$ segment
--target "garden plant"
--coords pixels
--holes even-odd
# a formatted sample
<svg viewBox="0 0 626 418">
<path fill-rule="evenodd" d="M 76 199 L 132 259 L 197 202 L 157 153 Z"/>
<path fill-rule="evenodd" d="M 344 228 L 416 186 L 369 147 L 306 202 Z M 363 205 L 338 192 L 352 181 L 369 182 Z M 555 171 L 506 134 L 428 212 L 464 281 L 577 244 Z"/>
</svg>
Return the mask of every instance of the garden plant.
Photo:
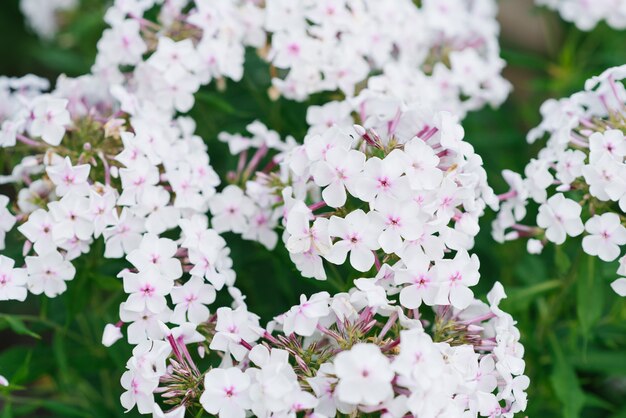
<svg viewBox="0 0 626 418">
<path fill-rule="evenodd" d="M 123 0 L 10 0 L 0 6 L 0 74 L 0 201 L 0 418 L 21 417 L 330 417 L 440 418 L 501 417 L 626 418 L 626 15 L 625 0 Z"/>
</svg>

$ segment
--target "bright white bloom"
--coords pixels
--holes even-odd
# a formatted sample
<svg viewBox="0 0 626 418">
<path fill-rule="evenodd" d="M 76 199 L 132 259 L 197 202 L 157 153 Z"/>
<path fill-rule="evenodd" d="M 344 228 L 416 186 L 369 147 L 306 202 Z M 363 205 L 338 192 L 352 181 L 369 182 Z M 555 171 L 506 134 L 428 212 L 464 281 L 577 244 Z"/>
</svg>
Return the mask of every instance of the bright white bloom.
<svg viewBox="0 0 626 418">
<path fill-rule="evenodd" d="M 142 241 L 142 237 L 141 233 L 145 231 L 143 220 L 135 216 L 125 207 L 119 215 L 114 214 L 114 218 L 110 225 L 104 229 L 102 234 L 105 239 L 106 246 L 104 256 L 108 258 L 120 258 L 136 249 Z"/>
<path fill-rule="evenodd" d="M 420 216 L 420 208 L 416 202 L 409 200 L 404 201 L 395 199 L 390 197 L 382 197 L 377 200 L 373 206 L 383 225 L 383 231 L 380 235 L 378 241 L 381 247 L 385 253 L 400 253 L 403 246 L 403 240 L 411 241 L 416 240 L 422 236 L 422 229 L 423 217 Z"/>
<path fill-rule="evenodd" d="M 189 260 L 193 267 L 189 273 L 194 276 L 203 277 L 213 285 L 219 291 L 225 285 L 232 286 L 235 278 L 235 274 L 231 269 L 232 265 L 232 261 L 229 256 L 229 250 L 226 246 L 226 241 L 213 230 L 207 230 L 203 232 L 198 244 L 189 248 Z"/>
<path fill-rule="evenodd" d="M 339 380 L 336 389 L 336 395 L 339 400 L 351 404 L 376 405 L 392 397 L 393 393 L 391 384 L 394 374 L 391 369 L 389 360 L 382 354 L 376 345 L 360 343 L 354 346 L 348 351 L 343 351 L 337 355 L 334 362 L 335 372 Z"/>
<path fill-rule="evenodd" d="M 37 295 L 44 293 L 48 297 L 54 297 L 62 293 L 66 290 L 67 286 L 65 282 L 73 279 L 76 273 L 74 266 L 69 262 L 65 260 L 61 254 L 55 251 L 52 251 L 40 256 L 30 256 L 25 258 L 27 273 L 28 271 L 28 281 L 27 283 L 29 291 Z"/>
<path fill-rule="evenodd" d="M 380 222 L 373 215 L 369 215 L 361 210 L 356 210 L 347 215 L 345 218 L 334 216 L 330 219 L 328 230 L 331 237 L 338 237 L 339 241 L 335 242 L 332 247 L 326 258 L 330 261 L 336 264 L 343 264 L 349 252 L 350 254 L 350 263 L 357 270 L 363 272 L 368 271 L 373 265 L 375 261 L 375 256 L 373 251 L 379 248 L 378 237 L 381 229 Z"/>
<path fill-rule="evenodd" d="M 61 163 L 47 167 L 46 171 L 51 180 L 56 186 L 56 194 L 59 196 L 63 196 L 70 192 L 85 196 L 89 191 L 89 186 L 87 182 L 90 170 L 90 165 L 85 164 L 81 165 L 73 166 L 69 158 L 67 156 Z"/>
<path fill-rule="evenodd" d="M 286 231 L 290 234 L 286 244 L 287 249 L 292 253 L 305 253 L 309 251 L 313 248 L 323 254 L 327 253 L 330 249 L 331 245 L 331 240 L 328 231 L 328 227 L 329 223 L 327 219 L 321 218 L 316 219 L 311 226 L 310 221 L 312 216 L 311 212 L 304 204 L 296 204 L 289 213 L 287 218 Z"/>
<path fill-rule="evenodd" d="M 588 31 L 592 30 L 600 21 L 605 20 L 608 25 L 615 29 L 626 29 L 626 5 L 619 1 L 607 0 L 594 0 L 593 2 L 582 0 L 536 0 L 537 4 L 549 7 L 550 9 L 557 10 L 563 19 L 567 21 L 572 22 L 581 30 Z"/>
<path fill-rule="evenodd" d="M 443 304 L 448 303 L 458 309 L 464 309 L 469 306 L 473 298 L 473 292 L 469 287 L 478 283 L 479 277 L 479 262 L 478 258 L 474 253 L 471 257 L 466 251 L 459 251 L 453 260 L 446 259 L 438 261 L 436 265 L 436 272 L 440 286 L 440 292 L 438 296 Z"/>
<path fill-rule="evenodd" d="M 398 199 L 406 197 L 409 191 L 409 185 L 408 178 L 402 175 L 407 167 L 407 162 L 402 152 L 398 150 L 394 150 L 383 160 L 376 157 L 369 159 L 364 166 L 364 174 L 358 185 L 358 192 L 361 199 L 367 202 L 374 202 L 377 197 L 394 198 Z"/>
<path fill-rule="evenodd" d="M 27 294 L 26 286 L 27 282 L 27 273 L 25 269 L 21 268 L 14 268 L 14 260 L 13 260 L 0 254 L 0 300 L 12 300 L 25 301 Z"/>
<path fill-rule="evenodd" d="M 246 411 L 250 406 L 249 396 L 247 392 L 250 386 L 250 378 L 239 369 L 233 367 L 226 369 L 213 369 L 208 372 L 204 379 L 204 391 L 200 398 L 200 402 L 205 410 L 210 413 L 218 415 L 221 418 L 244 418 L 246 415 Z"/>
<path fill-rule="evenodd" d="M 59 145 L 65 133 L 65 129 L 71 122 L 69 113 L 67 109 L 68 101 L 65 99 L 43 98 L 34 105 L 32 112 L 33 116 L 33 120 L 30 126 L 30 132 L 33 136 L 40 137 L 47 143 L 54 146 Z"/>
<path fill-rule="evenodd" d="M 439 283 L 435 274 L 431 269 L 431 261 L 424 255 L 421 254 L 404 260 L 406 268 L 395 270 L 394 280 L 397 285 L 408 284 L 400 291 L 400 303 L 405 307 L 409 309 L 416 309 L 423 303 L 431 306 L 436 303 L 439 290 Z"/>
<path fill-rule="evenodd" d="M 5 247 L 5 237 L 6 233 L 12 229 L 16 222 L 16 218 L 11 214 L 7 208 L 7 206 L 9 203 L 9 198 L 3 195 L 0 195 L 0 250 L 3 250 Z"/>
<path fill-rule="evenodd" d="M 136 405 L 139 412 L 144 414 L 151 413 L 153 409 L 154 400 L 154 396 L 152 393 L 158 386 L 158 381 L 142 376 L 142 374 L 133 370 L 128 370 L 122 375 L 121 382 L 122 387 L 127 390 L 121 395 L 120 399 L 122 406 L 128 411 L 132 410 Z"/>
<path fill-rule="evenodd" d="M 20 0 L 19 4 L 21 12 L 24 14 L 29 27 L 40 37 L 46 39 L 50 39 L 54 37 L 59 29 L 60 22 L 59 15 L 75 8 L 78 4 L 78 0 L 51 0 L 42 3 L 36 0 Z"/>
<path fill-rule="evenodd" d="M 42 209 L 39 209 L 30 214 L 27 222 L 19 226 L 18 229 L 26 238 L 34 244 L 35 251 L 42 254 L 55 247 L 53 235 L 53 227 L 54 223 L 49 213 Z"/>
<path fill-rule="evenodd" d="M 582 210 L 581 206 L 576 202 L 570 199 L 564 198 L 566 197 L 560 193 L 553 196 L 539 208 L 537 219 L 538 226 L 546 229 L 546 238 L 556 244 L 562 244 L 568 235 L 574 237 L 579 235 L 584 231 L 584 227 L 580 217 Z"/>
<path fill-rule="evenodd" d="M 251 200 L 246 196 L 240 188 L 231 185 L 226 187 L 223 192 L 217 195 L 211 200 L 210 207 L 213 218 L 213 223 L 214 229 L 218 232 L 232 231 L 238 233 L 244 232 L 248 224 L 248 217 L 252 215 L 254 211 L 254 207 Z"/>
<path fill-rule="evenodd" d="M 322 196 L 327 204 L 332 207 L 340 207 L 344 205 L 346 201 L 346 188 L 352 195 L 356 195 L 356 182 L 365 162 L 366 156 L 362 153 L 355 150 L 346 150 L 342 148 L 336 147 L 327 152 L 325 161 L 320 161 L 313 166 L 313 175 L 315 182 L 318 186 L 325 187 L 322 192 Z"/>
<path fill-rule="evenodd" d="M 622 277 L 612 282 L 611 285 L 612 288 L 619 296 L 626 297 L 626 278 Z"/>
<path fill-rule="evenodd" d="M 592 255 L 597 256 L 602 260 L 608 262 L 613 261 L 619 257 L 620 253 L 620 246 L 626 245 L 626 228 L 622 224 L 619 215 L 612 213 L 606 213 L 602 215 L 597 215 L 588 220 L 585 225 L 586 232 L 590 234 L 584 237 L 582 243 L 583 248 L 586 253 Z"/>
<path fill-rule="evenodd" d="M 126 323 L 130 323 L 127 330 L 127 339 L 130 344 L 139 344 L 149 340 L 159 340 L 164 338 L 165 334 L 161 326 L 163 322 L 168 322 L 172 312 L 167 307 L 159 312 L 152 312 L 146 308 L 142 311 L 137 311 L 126 308 L 126 301 L 120 305 L 120 319 Z"/>
<path fill-rule="evenodd" d="M 283 316 L 283 331 L 288 335 L 294 333 L 303 336 L 312 336 L 320 319 L 326 316 L 330 313 L 329 302 L 330 295 L 326 292 L 322 292 L 312 295 L 309 301 L 303 294 L 300 299 L 300 304 L 295 306 Z"/>
<path fill-rule="evenodd" d="M 206 306 L 214 302 L 216 297 L 215 288 L 209 284 L 205 283 L 203 279 L 194 275 L 191 279 L 182 286 L 176 286 L 171 291 L 172 302 L 176 305 L 172 318 L 172 322 L 180 324 L 188 321 L 195 324 L 199 324 L 207 320 L 210 314 L 209 310 Z"/>
<path fill-rule="evenodd" d="M 246 344 L 251 344 L 259 338 L 258 318 L 241 307 L 235 310 L 226 307 L 222 307 L 217 310 L 217 320 L 216 329 L 217 333 L 211 342 L 210 349 L 231 353 L 236 360 L 241 361 L 247 353 Z"/>
<path fill-rule="evenodd" d="M 104 329 L 102 339 L 102 343 L 105 347 L 109 347 L 113 345 L 117 341 L 123 338 L 123 335 L 121 331 L 120 327 L 113 324 L 107 324 Z"/>
<path fill-rule="evenodd" d="M 165 238 L 159 238 L 155 235 L 151 234 L 145 234 L 138 248 L 132 251 L 126 258 L 140 271 L 156 271 L 165 278 L 172 280 L 179 278 L 182 274 L 182 270 L 180 261 L 174 257 L 177 251 L 177 246 L 172 240 Z"/>
<path fill-rule="evenodd" d="M 173 286 L 172 281 L 166 277 L 162 275 L 158 268 L 141 269 L 138 273 L 133 273 L 126 271 L 120 273 L 124 283 L 124 290 L 129 296 L 125 304 L 125 309 L 136 312 L 142 312 L 146 309 L 154 313 L 159 313 L 164 311 L 168 305 L 165 296 L 169 294 Z"/>
<path fill-rule="evenodd" d="M 439 186 L 443 178 L 443 173 L 438 167 L 441 159 L 435 154 L 434 150 L 419 138 L 414 138 L 405 144 L 404 150 L 408 165 L 406 172 L 411 188 L 415 190 L 420 189 L 432 190 Z"/>
</svg>

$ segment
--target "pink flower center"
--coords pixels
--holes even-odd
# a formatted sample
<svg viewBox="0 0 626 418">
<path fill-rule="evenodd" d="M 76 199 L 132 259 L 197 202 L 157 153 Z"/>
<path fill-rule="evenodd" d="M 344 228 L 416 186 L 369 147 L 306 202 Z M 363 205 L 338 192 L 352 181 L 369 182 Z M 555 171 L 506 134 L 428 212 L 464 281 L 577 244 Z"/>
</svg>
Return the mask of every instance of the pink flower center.
<svg viewBox="0 0 626 418">
<path fill-rule="evenodd" d="M 300 46 L 296 43 L 292 43 L 288 45 L 287 49 L 289 54 L 293 56 L 298 56 L 300 52 Z"/>
<path fill-rule="evenodd" d="M 386 177 L 381 177 L 377 179 L 379 183 L 379 186 L 384 189 L 389 189 L 387 188 L 391 187 L 391 183 L 389 179 Z"/>
<path fill-rule="evenodd" d="M 144 296 L 150 297 L 154 294 L 155 290 L 155 288 L 150 284 L 145 284 L 140 290 L 140 292 L 144 294 Z"/>
<path fill-rule="evenodd" d="M 229 387 L 225 388 L 224 387 L 224 391 L 227 398 L 230 398 L 234 396 L 235 394 L 235 388 L 232 386 Z"/>
</svg>

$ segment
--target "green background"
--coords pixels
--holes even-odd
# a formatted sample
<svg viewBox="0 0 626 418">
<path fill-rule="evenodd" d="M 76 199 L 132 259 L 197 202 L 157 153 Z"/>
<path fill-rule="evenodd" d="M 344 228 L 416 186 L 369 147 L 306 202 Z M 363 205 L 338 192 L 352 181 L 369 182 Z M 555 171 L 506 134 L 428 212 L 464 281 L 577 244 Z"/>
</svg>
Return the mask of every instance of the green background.
<svg viewBox="0 0 626 418">
<path fill-rule="evenodd" d="M 503 306 L 517 318 L 526 352 L 526 372 L 530 378 L 528 417 L 626 417 L 626 302 L 611 291 L 608 284 L 615 279 L 615 265 L 595 261 L 581 254 L 579 241 L 572 240 L 559 250 L 549 246 L 540 257 L 526 254 L 524 241 L 499 245 L 491 239 L 490 226 L 494 213 L 485 215 L 475 249 L 481 260 L 481 282 L 474 291 L 483 297 L 495 281 L 502 281 L 510 297 Z M 114 277 L 120 264 L 101 260 L 102 242 L 97 242 L 91 254 L 77 261 L 78 275 L 64 295 L 50 300 L 30 295 L 26 303 L 0 303 L 0 372 L 15 386 L 0 390 L 0 417 L 121 417 L 123 412 L 118 399 L 122 389 L 118 382 L 131 349 L 123 341 L 106 350 L 99 341 L 105 323 L 116 321 L 118 304 L 125 299 L 119 280 Z M 613 30 L 602 24 L 590 33 L 581 32 L 549 11 L 533 9 L 531 3 L 523 0 L 502 1 L 502 56 L 508 63 L 505 75 L 514 85 L 515 91 L 501 109 L 486 109 L 469 115 L 464 122 L 466 138 L 483 158 L 491 183 L 498 194 L 507 191 L 499 173 L 506 168 L 520 171 L 543 144 L 527 145 L 525 133 L 540 122 L 539 106 L 548 97 L 563 97 L 581 89 L 585 79 L 609 67 L 626 63 L 626 33 Z M 25 28 L 16 0 L 4 0 L 0 5 L 0 74 L 14 76 L 34 73 L 54 80 L 61 73 L 74 76 L 88 72 L 95 55 L 95 45 L 103 28 L 102 15 L 105 5 L 97 0 L 83 1 L 80 11 L 64 17 L 69 24 L 53 42 L 42 42 Z M 290 134 L 301 139 L 306 129 L 304 122 L 305 106 L 284 101 L 271 102 L 265 93 L 269 80 L 267 68 L 250 52 L 243 82 L 219 93 L 212 87 L 202 89 L 192 114 L 198 125 L 198 132 L 209 144 L 213 165 L 221 175 L 234 165 L 224 145 L 215 140 L 219 131 L 243 131 L 246 124 L 257 118 L 282 134 Z M 238 277 L 238 284 L 247 296 L 250 309 L 266 320 L 290 307 L 301 293 L 310 293 L 329 286 L 298 277 L 283 249 L 271 253 L 256 244 L 227 235 Z M 19 255 L 21 242 L 10 238 L 5 255 Z M 9 153 L 0 151 L 1 168 L 5 171 Z M 328 97 L 314 97 L 311 103 L 326 101 Z M 10 195 L 15 192 L 4 187 L 1 192 Z M 135 410 L 126 416 L 138 416 Z"/>
</svg>

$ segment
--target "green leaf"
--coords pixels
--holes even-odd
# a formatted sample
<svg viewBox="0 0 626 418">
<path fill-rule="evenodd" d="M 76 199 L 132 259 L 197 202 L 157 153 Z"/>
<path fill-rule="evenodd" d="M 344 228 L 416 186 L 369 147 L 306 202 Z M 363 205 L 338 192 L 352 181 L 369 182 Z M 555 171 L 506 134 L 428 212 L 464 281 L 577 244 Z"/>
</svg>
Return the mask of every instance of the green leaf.
<svg viewBox="0 0 626 418">
<path fill-rule="evenodd" d="M 570 357 L 571 364 L 574 364 L 577 369 L 582 371 L 600 373 L 612 376 L 617 376 L 621 377 L 626 376 L 626 355 L 624 355 L 623 351 L 589 350 L 584 353 L 577 353 Z"/>
<path fill-rule="evenodd" d="M 75 407 L 67 405 L 61 402 L 49 400 L 45 400 L 41 402 L 41 407 L 55 413 L 59 414 L 59 416 L 68 417 L 90 417 L 89 414 Z"/>
<path fill-rule="evenodd" d="M 11 418 L 12 416 L 12 404 L 10 400 L 9 400 L 5 402 L 4 403 L 1 418 Z"/>
<path fill-rule="evenodd" d="M 196 100 L 214 109 L 230 115 L 238 115 L 241 113 L 228 102 L 217 94 L 209 91 L 204 90 L 200 90 L 196 95 Z"/>
<path fill-rule="evenodd" d="M 37 339 L 41 339 L 41 336 L 31 330 L 25 325 L 23 321 L 17 318 L 10 315 L 2 315 L 2 319 L 6 321 L 11 329 L 16 333 L 20 335 L 27 335 Z"/>
<path fill-rule="evenodd" d="M 92 273 L 91 278 L 97 286 L 101 289 L 109 291 L 118 291 L 123 288 L 122 281 L 112 276 L 105 275 L 96 273 Z"/>
<path fill-rule="evenodd" d="M 562 281 L 559 279 L 553 279 L 528 287 L 509 289 L 507 291 L 507 296 L 506 303 L 511 306 L 531 300 L 542 294 L 558 288 L 562 285 Z"/>
<path fill-rule="evenodd" d="M 624 408 L 619 411 L 618 411 L 609 418 L 626 418 L 626 408 Z"/>
<path fill-rule="evenodd" d="M 561 403 L 563 407 L 562 412 L 564 418 L 579 418 L 583 407 L 585 403 L 585 394 L 582 390 L 577 376 L 574 369 L 564 356 L 555 335 L 551 333 L 550 338 L 551 345 L 554 353 L 555 361 L 552 373 L 550 377 L 550 381 L 557 398 Z"/>
<path fill-rule="evenodd" d="M 12 382 L 13 384 L 25 381 L 28 376 L 33 352 L 32 350 L 28 350 L 24 360 L 20 367 L 16 371 L 12 377 Z"/>
<path fill-rule="evenodd" d="M 583 261 L 579 270 L 576 284 L 577 288 L 577 301 L 576 308 L 578 320 L 581 326 L 582 333 L 585 340 L 588 339 L 593 328 L 601 317 L 604 298 L 604 289 L 606 285 L 595 273 L 595 257 L 585 255 Z"/>
<path fill-rule="evenodd" d="M 570 259 L 566 252 L 564 251 L 562 247 L 558 246 L 555 249 L 555 263 L 559 276 L 565 276 L 569 270 L 572 264 Z"/>
<path fill-rule="evenodd" d="M 601 398 L 600 397 L 590 393 L 586 393 L 585 403 L 586 405 L 591 407 L 595 407 L 607 410 L 612 410 L 613 406 L 611 403 Z"/>
<path fill-rule="evenodd" d="M 63 336 L 59 333 L 55 333 L 53 340 L 53 351 L 57 367 L 58 373 L 58 379 L 62 385 L 68 386 L 70 378 L 69 377 L 69 371 L 67 353 Z"/>
</svg>

